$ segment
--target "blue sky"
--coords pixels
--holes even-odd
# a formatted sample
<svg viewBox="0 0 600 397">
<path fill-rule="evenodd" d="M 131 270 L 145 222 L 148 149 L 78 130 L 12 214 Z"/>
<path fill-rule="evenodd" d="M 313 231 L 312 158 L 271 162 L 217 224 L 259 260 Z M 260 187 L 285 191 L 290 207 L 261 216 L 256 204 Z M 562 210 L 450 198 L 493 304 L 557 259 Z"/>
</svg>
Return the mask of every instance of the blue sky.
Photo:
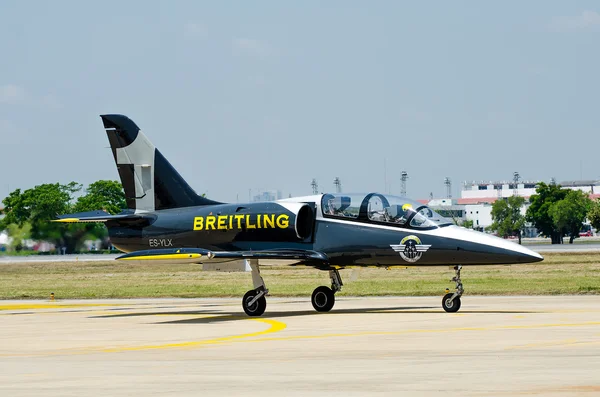
<svg viewBox="0 0 600 397">
<path fill-rule="evenodd" d="M 340 176 L 344 191 L 379 191 L 399 194 L 401 170 L 409 172 L 408 195 L 415 198 L 444 195 L 444 176 L 453 179 L 455 197 L 462 181 L 510 179 L 515 170 L 528 180 L 600 178 L 597 162 L 599 135 L 600 6 L 594 1 L 415 2 L 401 1 L 302 1 L 225 1 L 221 2 L 175 1 L 29 2 L 3 0 L 0 6 L 0 199 L 17 187 L 28 188 L 40 183 L 77 181 L 84 184 L 100 179 L 118 179 L 99 114 L 120 113 L 130 116 L 197 191 L 221 201 L 247 200 L 249 191 L 278 188 L 287 196 L 309 194 L 312 177 L 318 180 L 321 190 L 333 191 L 333 177 Z"/>
</svg>

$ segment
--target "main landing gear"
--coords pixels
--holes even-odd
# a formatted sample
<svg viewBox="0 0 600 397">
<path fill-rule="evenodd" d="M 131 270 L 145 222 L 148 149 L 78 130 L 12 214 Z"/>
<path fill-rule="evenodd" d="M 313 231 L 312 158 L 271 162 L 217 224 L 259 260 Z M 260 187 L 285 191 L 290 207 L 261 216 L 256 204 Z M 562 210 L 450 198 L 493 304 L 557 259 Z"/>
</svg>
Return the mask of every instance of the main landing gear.
<svg viewBox="0 0 600 397">
<path fill-rule="evenodd" d="M 250 265 L 254 289 L 246 292 L 242 300 L 242 306 L 246 314 L 253 317 L 262 315 L 266 309 L 266 297 L 269 292 L 260 273 L 259 265 L 257 260 L 249 260 L 246 262 Z M 338 270 L 334 269 L 329 271 L 331 282 L 331 288 L 324 286 L 317 287 L 313 292 L 311 299 L 312 304 L 316 311 L 321 312 L 327 312 L 331 310 L 335 303 L 335 293 L 341 289 L 343 285 L 341 277 Z"/>
<path fill-rule="evenodd" d="M 266 306 L 266 297 L 268 294 L 268 290 L 260 273 L 258 262 L 257 260 L 248 260 L 251 268 L 253 284 L 255 289 L 246 292 L 242 300 L 242 306 L 245 312 L 249 316 L 260 316 L 265 312 Z"/>
<path fill-rule="evenodd" d="M 324 286 L 317 287 L 312 293 L 311 302 L 315 310 L 319 312 L 326 312 L 330 311 L 333 307 L 335 303 L 335 293 L 341 289 L 343 285 L 339 271 L 336 269 L 328 271 L 332 282 L 331 288 Z"/>
<path fill-rule="evenodd" d="M 442 306 L 445 311 L 453 313 L 458 311 L 461 306 L 461 297 L 464 292 L 463 285 L 460 277 L 460 273 L 462 268 L 461 264 L 454 267 L 455 273 L 455 277 L 453 277 L 451 281 L 456 281 L 456 291 L 453 293 L 448 293 L 443 297 L 442 302 Z"/>
</svg>

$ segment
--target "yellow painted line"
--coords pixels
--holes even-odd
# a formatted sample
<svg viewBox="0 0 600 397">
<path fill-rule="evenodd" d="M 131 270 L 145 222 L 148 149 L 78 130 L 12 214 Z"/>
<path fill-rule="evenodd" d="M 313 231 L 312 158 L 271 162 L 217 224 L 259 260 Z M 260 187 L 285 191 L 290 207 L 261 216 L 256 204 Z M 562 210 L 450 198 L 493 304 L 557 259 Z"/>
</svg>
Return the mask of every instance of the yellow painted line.
<svg viewBox="0 0 600 397">
<path fill-rule="evenodd" d="M 173 343 L 154 345 L 130 346 L 102 349 L 99 351 L 106 353 L 111 353 L 133 351 L 153 350 L 179 348 L 191 348 L 236 341 L 240 339 L 255 337 L 282 331 L 286 328 L 286 324 L 276 320 L 256 318 L 250 318 L 247 320 L 252 320 L 271 325 L 268 329 L 261 331 L 250 333 L 230 336 L 211 339 L 208 340 Z"/>
<path fill-rule="evenodd" d="M 511 346 L 504 349 L 507 350 L 511 350 L 524 349 L 535 348 L 552 347 L 568 345 L 571 345 L 579 343 L 577 339 L 565 339 L 567 340 L 554 341 L 534 343 L 519 345 Z"/>
<path fill-rule="evenodd" d="M 489 331 L 517 329 L 534 329 L 560 327 L 580 327 L 600 325 L 600 322 L 585 322 L 583 323 L 559 324 L 542 324 L 520 325 L 489 327 L 467 327 L 440 329 L 412 329 L 400 331 L 363 332 L 351 333 L 338 333 L 315 335 L 300 335 L 281 337 L 277 337 L 263 338 L 251 340 L 245 340 L 245 342 L 280 341 L 302 339 L 316 339 L 336 337 L 378 336 L 395 335 L 426 333 L 446 333 L 457 332 L 480 331 Z"/>
<path fill-rule="evenodd" d="M 97 307 L 108 307 L 131 306 L 126 304 L 117 304 L 85 303 L 79 304 L 57 303 L 33 303 L 29 304 L 27 303 L 25 304 L 0 304 L 0 311 L 24 310 L 47 309 L 55 309 L 74 308 Z"/>
</svg>

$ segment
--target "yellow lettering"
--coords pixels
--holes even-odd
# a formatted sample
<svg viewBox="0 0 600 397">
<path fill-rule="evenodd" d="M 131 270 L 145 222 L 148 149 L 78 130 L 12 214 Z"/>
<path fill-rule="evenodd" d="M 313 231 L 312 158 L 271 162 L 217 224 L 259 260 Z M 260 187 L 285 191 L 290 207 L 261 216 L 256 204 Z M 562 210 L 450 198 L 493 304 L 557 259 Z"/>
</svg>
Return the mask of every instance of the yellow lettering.
<svg viewBox="0 0 600 397">
<path fill-rule="evenodd" d="M 271 215 L 264 214 L 266 215 L 263 215 L 264 228 L 270 227 L 271 228 L 275 228 L 275 215 L 273 214 L 269 214 Z M 269 225 L 271 226 L 266 226 Z"/>
<path fill-rule="evenodd" d="M 258 228 L 262 228 L 261 225 L 261 214 L 258 214 L 257 217 L 257 222 L 256 227 Z"/>
<path fill-rule="evenodd" d="M 209 227 L 213 230 L 215 230 L 215 226 L 216 218 L 215 216 L 207 216 L 206 219 L 206 230 L 210 229 L 209 228 Z"/>
<path fill-rule="evenodd" d="M 203 230 L 204 217 L 195 217 L 194 220 L 193 230 Z"/>
<path fill-rule="evenodd" d="M 221 229 L 225 229 L 227 228 L 226 225 L 227 216 L 225 215 L 219 215 L 217 221 L 217 228 L 221 230 Z"/>
<path fill-rule="evenodd" d="M 246 215 L 246 225 L 247 229 L 255 229 L 256 227 L 256 225 L 254 225 L 250 224 L 250 215 Z"/>
<path fill-rule="evenodd" d="M 234 228 L 232 226 L 233 215 L 229 215 L 229 229 L 230 229 Z"/>
<path fill-rule="evenodd" d="M 276 220 L 277 221 L 277 225 L 278 227 L 283 229 L 288 228 L 289 224 L 289 216 L 284 214 L 282 214 L 278 216 Z"/>
<path fill-rule="evenodd" d="M 242 218 L 243 220 L 244 215 L 235 215 L 235 219 L 237 220 L 237 228 L 240 229 L 242 228 L 241 223 Z"/>
</svg>

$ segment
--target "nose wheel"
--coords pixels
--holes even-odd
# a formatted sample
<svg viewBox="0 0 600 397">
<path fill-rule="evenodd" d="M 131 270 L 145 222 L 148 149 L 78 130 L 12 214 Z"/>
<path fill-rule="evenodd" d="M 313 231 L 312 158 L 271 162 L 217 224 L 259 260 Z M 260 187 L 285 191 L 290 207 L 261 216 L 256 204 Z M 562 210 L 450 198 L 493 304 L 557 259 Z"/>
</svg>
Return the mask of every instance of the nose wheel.
<svg viewBox="0 0 600 397">
<path fill-rule="evenodd" d="M 445 295 L 444 296 L 442 300 L 442 305 L 443 309 L 447 312 L 453 313 L 458 311 L 460 308 L 461 304 L 461 300 L 458 296 L 453 299 L 452 298 L 454 294 L 455 293 L 449 293 Z"/>
<path fill-rule="evenodd" d="M 267 303 L 265 296 L 265 290 L 250 290 L 243 296 L 242 303 L 243 309 L 248 316 L 261 316 L 265 312 Z"/>
<path fill-rule="evenodd" d="M 313 292 L 311 298 L 311 302 L 314 308 L 318 312 L 326 312 L 330 311 L 333 307 L 335 303 L 335 293 L 341 289 L 343 285 L 339 271 L 336 269 L 328 271 L 330 276 L 332 284 L 331 288 L 324 286 L 317 287 Z"/>
<path fill-rule="evenodd" d="M 463 284 L 460 277 L 460 273 L 462 268 L 461 264 L 454 267 L 455 273 L 455 277 L 453 277 L 451 281 L 456 281 L 456 291 L 453 293 L 448 293 L 443 297 L 442 301 L 442 305 L 443 309 L 447 312 L 453 313 L 458 312 L 461 306 L 461 297 L 464 292 Z"/>
</svg>

